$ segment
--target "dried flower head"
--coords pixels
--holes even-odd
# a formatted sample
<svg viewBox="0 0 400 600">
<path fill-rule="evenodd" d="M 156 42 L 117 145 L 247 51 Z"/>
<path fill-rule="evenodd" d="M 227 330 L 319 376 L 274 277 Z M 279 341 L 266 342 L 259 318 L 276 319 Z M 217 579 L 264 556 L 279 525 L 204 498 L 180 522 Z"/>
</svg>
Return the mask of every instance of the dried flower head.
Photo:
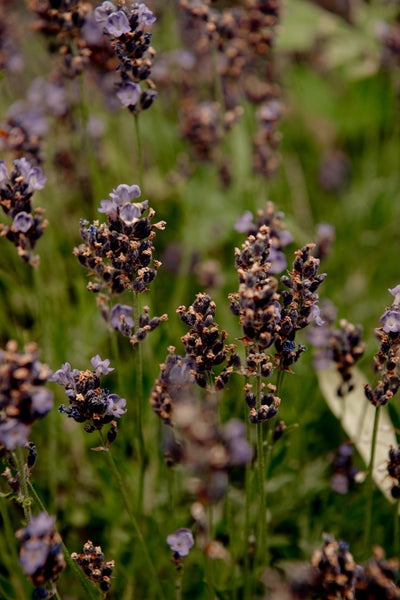
<svg viewBox="0 0 400 600">
<path fill-rule="evenodd" d="M 108 592 L 111 586 L 111 579 L 113 570 L 115 566 L 115 560 L 105 561 L 101 546 L 96 546 L 89 540 L 83 545 L 83 553 L 79 554 L 74 552 L 71 554 L 71 558 L 76 561 L 78 565 L 89 579 L 99 585 L 101 591 L 105 594 Z"/>
<path fill-rule="evenodd" d="M 107 359 L 101 360 L 100 356 L 96 355 L 91 360 L 93 370 L 80 371 L 76 369 L 71 370 L 71 365 L 67 362 L 48 379 L 52 382 L 64 386 L 66 395 L 70 403 L 68 407 L 62 404 L 58 409 L 60 413 L 64 413 L 79 423 L 87 423 L 84 430 L 90 433 L 96 430 L 101 430 L 104 425 L 111 423 L 112 439 L 108 436 L 109 444 L 115 439 L 116 422 L 113 420 L 126 413 L 126 400 L 115 394 L 110 394 L 108 389 L 101 389 L 101 375 L 107 375 L 115 369 L 108 366 L 111 362 Z"/>
<path fill-rule="evenodd" d="M 36 344 L 32 343 L 25 346 L 24 353 L 19 353 L 17 342 L 9 341 L 4 350 L 0 350 L 0 446 L 9 451 L 13 450 L 18 446 L 25 446 L 28 440 L 32 423 L 44 417 L 53 408 L 53 393 L 44 387 L 51 372 L 47 366 L 39 362 L 39 356 Z"/>
<path fill-rule="evenodd" d="M 4 237 L 15 245 L 21 258 L 33 266 L 37 266 L 40 258 L 31 254 L 39 238 L 43 235 L 47 222 L 42 217 L 44 210 L 40 208 L 33 209 L 31 200 L 34 191 L 43 189 L 46 179 L 39 167 L 31 165 L 25 157 L 14 161 L 13 169 L 9 175 L 4 161 L 0 161 L 0 204 L 6 216 L 13 220 L 10 225 L 0 225 L 0 236 Z"/>
<path fill-rule="evenodd" d="M 106 1 L 95 9 L 94 14 L 96 22 L 108 39 L 111 47 L 118 61 L 118 71 L 120 78 L 117 95 L 122 105 L 128 107 L 130 111 L 135 112 L 149 108 L 155 100 L 157 94 L 154 83 L 150 78 L 152 66 L 152 60 L 156 51 L 150 46 L 151 36 L 149 29 L 156 20 L 151 10 L 143 3 L 129 3 L 118 0 L 114 3 Z M 143 90 L 140 83 L 144 83 L 146 87 Z"/>
<path fill-rule="evenodd" d="M 66 565 L 62 548 L 62 541 L 60 536 L 55 529 L 55 516 L 49 516 L 44 510 L 35 517 L 32 517 L 26 527 L 16 532 L 16 536 L 21 545 L 19 558 L 19 562 L 25 574 L 28 575 L 33 585 L 37 588 L 36 597 L 48 597 L 40 594 L 46 593 L 45 588 L 47 582 L 53 582 L 57 580 L 60 574 Z"/>
<path fill-rule="evenodd" d="M 400 358 L 400 312 L 399 308 L 400 298 L 400 284 L 393 289 L 388 290 L 394 297 L 394 301 L 392 305 L 386 309 L 380 320 L 382 327 L 374 331 L 380 341 L 378 352 L 374 358 L 376 371 L 383 377 L 378 382 L 374 389 L 368 384 L 364 385 L 365 394 L 369 401 L 375 406 L 385 406 L 393 396 L 398 392 L 400 385 L 400 379 L 397 366 Z"/>
</svg>

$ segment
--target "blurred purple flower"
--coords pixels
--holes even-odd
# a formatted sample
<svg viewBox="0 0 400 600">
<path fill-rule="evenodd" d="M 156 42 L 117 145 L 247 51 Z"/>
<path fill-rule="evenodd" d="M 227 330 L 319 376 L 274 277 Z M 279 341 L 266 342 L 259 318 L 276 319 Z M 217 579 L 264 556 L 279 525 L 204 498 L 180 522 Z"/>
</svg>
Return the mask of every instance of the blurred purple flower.
<svg viewBox="0 0 400 600">
<path fill-rule="evenodd" d="M 115 369 L 110 367 L 109 368 L 110 361 L 109 359 L 101 360 L 100 356 L 98 353 L 96 356 L 92 357 L 91 362 L 95 370 L 97 375 L 103 374 L 106 375 L 113 371 Z"/>
<path fill-rule="evenodd" d="M 36 517 L 32 517 L 28 525 L 25 530 L 26 534 L 32 537 L 43 537 L 48 535 L 54 530 L 55 520 L 55 516 L 49 516 L 46 511 L 41 511 Z"/>
<path fill-rule="evenodd" d="M 4 161 L 0 161 L 0 185 L 9 178 L 7 169 Z"/>
<path fill-rule="evenodd" d="M 48 543 L 42 540 L 27 540 L 24 544 L 24 551 L 19 558 L 19 562 L 25 574 L 32 575 L 39 569 L 45 565 L 48 555 L 50 549 Z"/>
<path fill-rule="evenodd" d="M 317 348 L 326 346 L 329 342 L 330 332 L 326 327 L 321 326 L 319 327 L 308 328 L 306 333 L 306 337 L 309 343 L 313 346 Z"/>
<path fill-rule="evenodd" d="M 30 427 L 22 423 L 16 419 L 10 419 L 0 424 L 0 443 L 3 444 L 6 450 L 13 451 L 18 446 L 24 447 L 27 442 L 29 437 L 30 431 Z"/>
<path fill-rule="evenodd" d="M 194 544 L 193 536 L 191 530 L 186 528 L 181 528 L 173 533 L 168 535 L 166 539 L 167 543 L 171 548 L 171 550 L 179 554 L 179 556 L 187 556 L 190 550 Z"/>
<path fill-rule="evenodd" d="M 101 23 L 106 21 L 109 14 L 115 11 L 116 9 L 115 5 L 110 1 L 104 1 L 101 6 L 97 7 L 94 12 L 94 14 L 95 18 L 98 23 Z"/>
<path fill-rule="evenodd" d="M 32 395 L 32 407 L 34 411 L 38 414 L 42 415 L 46 415 L 53 407 L 53 393 L 48 390 L 42 389 Z"/>
<path fill-rule="evenodd" d="M 156 20 L 151 10 L 144 3 L 140 3 L 138 6 L 138 20 L 140 25 L 147 26 L 151 26 Z"/>
<path fill-rule="evenodd" d="M 271 266 L 269 272 L 272 274 L 277 274 L 283 272 L 287 267 L 287 261 L 285 256 L 283 252 L 279 250 L 272 245 L 270 249 L 270 253 L 268 258 L 268 262 L 270 262 Z"/>
<path fill-rule="evenodd" d="M 121 326 L 122 322 L 121 317 L 123 317 L 123 320 L 126 325 L 131 328 L 134 326 L 134 321 L 130 316 L 133 311 L 132 307 L 127 305 L 117 304 L 111 309 L 111 325 L 115 330 L 119 330 Z"/>
<path fill-rule="evenodd" d="M 139 99 L 141 94 L 141 89 L 139 84 L 129 81 L 125 81 L 122 85 L 116 95 L 124 106 L 128 107 L 131 106 L 135 106 Z"/>
<path fill-rule="evenodd" d="M 16 215 L 13 221 L 13 226 L 16 230 L 20 232 L 25 233 L 30 229 L 34 221 L 32 215 L 24 211 L 22 211 Z"/>
<path fill-rule="evenodd" d="M 253 224 L 253 215 L 251 211 L 246 210 L 236 221 L 234 228 L 238 233 L 247 233 Z"/>
<path fill-rule="evenodd" d="M 308 317 L 307 320 L 308 323 L 315 321 L 316 325 L 321 326 L 325 323 L 324 322 L 321 318 L 321 310 L 316 301 L 312 306 Z"/>
<path fill-rule="evenodd" d="M 119 10 L 119 11 L 109 14 L 104 24 L 105 30 L 111 35 L 115 37 L 119 37 L 131 31 L 131 29 L 128 18 L 123 10 Z"/>
</svg>

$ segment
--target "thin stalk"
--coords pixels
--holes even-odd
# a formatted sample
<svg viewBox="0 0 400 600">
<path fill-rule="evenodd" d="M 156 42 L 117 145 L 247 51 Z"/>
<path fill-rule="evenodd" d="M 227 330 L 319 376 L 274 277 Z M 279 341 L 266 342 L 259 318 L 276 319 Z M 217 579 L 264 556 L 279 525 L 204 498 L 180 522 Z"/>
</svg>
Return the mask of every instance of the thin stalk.
<svg viewBox="0 0 400 600">
<path fill-rule="evenodd" d="M 365 529 L 364 544 L 367 551 L 370 545 L 371 524 L 372 516 L 373 490 L 374 490 L 373 479 L 373 471 L 378 427 L 380 411 L 380 406 L 377 406 L 375 413 L 371 446 L 371 454 L 368 468 L 367 485 L 367 497 L 365 519 Z"/>
<path fill-rule="evenodd" d="M 20 580 L 16 573 L 15 566 L 18 562 L 18 555 L 16 550 L 14 533 L 4 498 L 0 495 L 0 512 L 3 523 L 3 530 L 5 535 L 5 539 L 7 543 L 7 550 L 4 554 L 4 558 L 6 562 L 13 587 L 17 593 L 17 597 L 21 599 L 25 598 L 25 592 Z"/>
<path fill-rule="evenodd" d="M 62 540 L 62 546 L 65 558 L 68 565 L 72 570 L 75 574 L 86 594 L 89 600 L 99 600 L 100 597 L 104 598 L 103 594 L 92 585 L 86 577 L 83 572 L 78 566 L 76 562 L 71 558 L 71 555 L 67 547 Z M 29 481 L 29 486 L 33 496 L 41 509 L 42 510 L 47 512 L 46 508 L 43 501 L 36 490 L 32 483 Z"/>
<path fill-rule="evenodd" d="M 212 560 L 208 553 L 206 548 L 205 553 L 206 581 L 207 587 L 207 596 L 209 600 L 214 600 L 215 596 L 214 591 L 215 587 L 214 582 L 214 577 Z M 208 539 L 210 543 L 213 538 L 213 516 L 212 507 L 210 504 L 207 509 L 208 515 Z"/>
<path fill-rule="evenodd" d="M 252 463 L 247 463 L 245 473 L 245 507 L 244 546 L 245 550 L 244 559 L 244 600 L 250 600 L 251 594 L 250 560 L 249 548 L 250 526 L 250 509 L 252 494 L 251 486 L 252 478 L 252 473 L 253 467 Z M 251 437 L 251 426 L 248 417 L 248 409 L 246 404 L 245 406 L 245 419 L 247 431 L 247 439 L 250 443 Z M 245 357 L 248 358 L 248 347 L 245 345 Z M 245 380 L 247 385 L 249 378 L 247 374 Z"/>
<path fill-rule="evenodd" d="M 399 500 L 395 503 L 394 524 L 394 546 L 395 556 L 398 560 L 399 558 L 400 550 L 400 546 L 399 533 L 400 535 L 399 526 L 399 516 L 400 504 L 400 500 Z"/>
<path fill-rule="evenodd" d="M 116 463 L 110 451 L 107 451 L 106 453 L 115 479 L 123 500 L 128 516 L 131 522 L 140 545 L 149 570 L 150 577 L 156 586 L 159 598 L 164 599 L 164 594 L 156 571 L 148 550 L 147 545 L 140 528 L 135 516 L 131 509 L 131 504 L 129 496 L 124 484 L 123 480 Z M 101 431 L 99 431 L 103 447 L 106 447 L 106 443 L 103 435 Z"/>
<path fill-rule="evenodd" d="M 138 363 L 136 387 L 137 429 L 137 434 L 139 446 L 139 479 L 137 503 L 137 512 L 139 517 L 141 516 L 143 504 L 144 484 L 145 474 L 147 463 L 147 457 L 143 433 L 143 406 L 144 402 L 143 379 L 143 355 L 141 342 L 137 343 L 138 355 Z M 139 294 L 134 294 L 134 313 L 135 329 L 139 328 L 140 306 Z"/>
<path fill-rule="evenodd" d="M 25 465 L 22 447 L 18 447 L 17 452 L 12 454 L 17 466 L 20 477 L 21 493 L 21 503 L 24 513 L 25 520 L 29 522 L 32 516 L 31 505 L 31 499 L 29 495 L 27 479 L 25 469 Z"/>
<path fill-rule="evenodd" d="M 139 115 L 136 113 L 134 113 L 135 129 L 137 145 L 138 161 L 139 183 L 139 187 L 144 195 L 144 170 L 143 157 L 141 139 L 140 135 L 139 120 Z"/>
<path fill-rule="evenodd" d="M 182 600 L 182 583 L 183 569 L 177 570 L 177 574 L 175 582 L 176 600 Z"/>
<path fill-rule="evenodd" d="M 259 490 L 259 532 L 257 550 L 258 559 L 264 556 L 264 552 L 266 541 L 266 504 L 265 489 L 264 485 L 265 481 L 265 470 L 263 430 L 263 423 L 256 423 L 257 447 L 257 467 Z M 257 388 L 256 392 L 257 400 L 257 409 L 259 409 L 261 405 L 261 396 L 262 392 L 260 363 L 257 364 Z"/>
<path fill-rule="evenodd" d="M 279 369 L 276 382 L 276 394 L 278 397 L 282 389 L 283 384 L 283 380 L 285 373 L 285 371 L 281 369 Z"/>
</svg>

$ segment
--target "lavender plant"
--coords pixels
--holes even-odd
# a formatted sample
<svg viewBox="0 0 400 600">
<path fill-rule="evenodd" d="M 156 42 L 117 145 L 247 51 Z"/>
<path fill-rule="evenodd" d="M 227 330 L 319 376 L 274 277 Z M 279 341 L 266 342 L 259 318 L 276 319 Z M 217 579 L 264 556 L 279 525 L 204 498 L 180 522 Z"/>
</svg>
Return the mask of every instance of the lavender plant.
<svg viewBox="0 0 400 600">
<path fill-rule="evenodd" d="M 9 175 L 5 162 L 0 160 L 0 203 L 6 216 L 14 220 L 8 225 L 0 224 L 0 234 L 14 244 L 21 259 L 36 267 L 39 263 L 39 257 L 31 254 L 38 240 L 43 234 L 48 222 L 43 217 L 44 210 L 38 207 L 33 210 L 31 199 L 34 191 L 43 189 L 47 179 L 39 167 L 31 165 L 27 159 L 23 158 L 15 161 L 13 169 Z"/>
<path fill-rule="evenodd" d="M 48 379 L 52 382 L 65 387 L 65 393 L 69 399 L 69 406 L 61 405 L 58 410 L 79 423 L 86 423 L 84 430 L 88 433 L 99 431 L 106 425 L 112 423 L 107 432 L 107 450 L 116 438 L 117 434 L 117 424 L 114 419 L 120 417 L 127 412 L 125 399 L 121 398 L 116 394 L 110 394 L 108 389 L 101 389 L 101 375 L 107 375 L 115 369 L 110 367 L 109 359 L 101 360 L 100 356 L 96 355 L 91 360 L 93 370 L 80 371 L 76 369 L 71 370 L 71 365 L 67 362 Z"/>
</svg>

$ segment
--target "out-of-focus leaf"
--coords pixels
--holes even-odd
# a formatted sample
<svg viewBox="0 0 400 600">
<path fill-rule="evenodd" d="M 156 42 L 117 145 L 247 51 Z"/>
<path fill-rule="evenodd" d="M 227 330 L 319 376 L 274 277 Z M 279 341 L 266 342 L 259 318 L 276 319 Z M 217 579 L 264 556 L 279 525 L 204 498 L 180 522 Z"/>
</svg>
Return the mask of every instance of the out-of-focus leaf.
<svg viewBox="0 0 400 600">
<path fill-rule="evenodd" d="M 318 376 L 320 388 L 331 411 L 341 422 L 343 428 L 356 447 L 367 466 L 370 459 L 371 444 L 375 409 L 365 397 L 363 388 L 366 381 L 362 373 L 356 369 L 353 370 L 354 376 L 354 389 L 343 398 L 337 396 L 337 390 L 341 382 L 341 378 L 335 368 L 319 371 Z M 374 481 L 391 503 L 394 501 L 390 492 L 391 485 L 387 476 L 386 465 L 388 458 L 388 451 L 391 446 L 397 447 L 395 432 L 386 407 L 382 407 L 379 421 L 373 475 Z"/>
</svg>

